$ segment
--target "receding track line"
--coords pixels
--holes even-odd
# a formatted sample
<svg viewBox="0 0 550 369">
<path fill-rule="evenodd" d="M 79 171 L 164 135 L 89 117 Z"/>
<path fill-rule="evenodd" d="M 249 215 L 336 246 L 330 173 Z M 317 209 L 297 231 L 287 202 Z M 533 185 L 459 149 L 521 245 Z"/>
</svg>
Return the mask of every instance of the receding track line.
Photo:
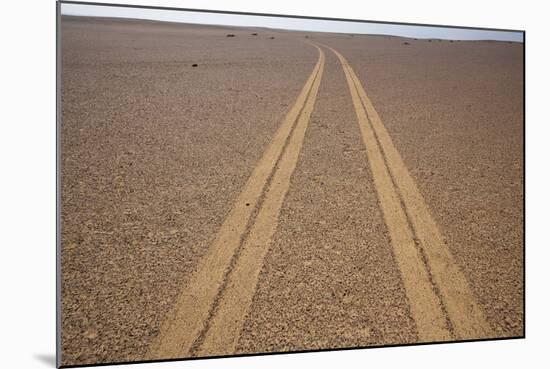
<svg viewBox="0 0 550 369">
<path fill-rule="evenodd" d="M 415 232 L 424 251 L 436 285 L 439 289 L 450 318 L 457 339 L 488 338 L 495 336 L 469 285 L 468 281 L 456 263 L 429 209 L 414 180 L 407 169 L 399 153 L 395 147 L 386 129 L 354 72 L 352 74 L 369 119 L 378 139 L 388 163 L 389 168 L 404 202 Z"/>
<path fill-rule="evenodd" d="M 228 284 L 224 291 L 217 311 L 210 323 L 210 327 L 198 352 L 200 356 L 233 354 L 237 345 L 243 322 L 250 307 L 262 265 L 273 235 L 277 227 L 279 213 L 290 184 L 290 180 L 296 166 L 311 114 L 313 110 L 324 68 L 324 55 L 321 49 L 321 67 L 316 78 L 311 92 L 288 145 L 279 163 L 258 215 L 243 246 L 241 253 L 234 268 L 230 274 Z"/>
<path fill-rule="evenodd" d="M 358 118 L 380 202 L 389 231 L 410 303 L 412 313 L 418 328 L 420 341 L 450 340 L 451 336 L 449 329 L 443 330 L 443 319 L 447 316 L 451 324 L 452 331 L 456 339 L 491 338 L 493 333 L 474 295 L 470 289 L 468 281 L 456 263 L 414 180 L 409 173 L 401 157 L 357 76 L 347 61 L 339 52 L 330 48 L 338 57 L 344 69 Z M 414 238 L 417 238 L 420 253 L 408 250 L 414 246 Z M 403 203 L 399 210 L 394 203 L 394 198 Z M 428 287 L 437 289 L 437 293 L 426 293 Z M 438 309 L 433 309 L 437 299 L 441 305 Z M 426 276 L 431 277 L 432 281 L 427 280 Z M 399 220 L 404 217 L 405 222 Z M 426 257 L 424 262 L 422 254 Z"/>
<path fill-rule="evenodd" d="M 440 302 L 432 286 L 420 254 L 415 244 L 413 231 L 409 228 L 405 211 L 401 206 L 399 197 L 393 185 L 389 171 L 384 162 L 383 156 L 370 125 L 365 111 L 362 106 L 359 94 L 353 81 L 350 69 L 345 59 L 333 49 L 331 49 L 338 57 L 342 65 L 354 105 L 374 182 L 385 221 L 388 228 L 396 259 L 403 278 L 404 285 L 409 301 L 412 316 L 416 323 L 420 341 L 437 341 L 448 340 L 452 338 L 446 326 L 446 319 L 441 308 Z"/>
<path fill-rule="evenodd" d="M 305 129 L 303 119 L 305 113 L 309 117 L 307 110 L 313 103 L 309 96 L 316 93 L 324 63 L 324 54 L 318 47 L 319 59 L 293 106 L 281 124 L 267 149 L 253 171 L 242 191 L 218 232 L 216 237 L 187 284 L 181 292 L 178 299 L 161 326 L 159 334 L 147 353 L 147 359 L 161 359 L 180 358 L 190 356 L 191 347 L 204 329 L 216 299 L 222 286 L 233 257 L 238 250 L 252 215 L 265 189 L 278 161 L 281 161 L 297 148 L 296 138 L 303 134 L 298 132 Z M 255 223 L 260 219 L 264 227 L 270 226 L 264 223 L 270 219 L 275 221 L 271 227 L 276 227 L 276 218 L 269 218 L 262 214 L 264 208 L 273 207 L 272 201 L 267 199 L 274 197 L 269 190 L 263 204 L 272 204 L 262 206 Z M 291 132 L 293 132 L 284 155 L 282 152 Z M 275 175 L 284 167 L 290 164 L 280 163 Z M 272 189 L 280 179 L 280 175 L 272 180 Z M 256 283 L 250 287 L 252 295 Z M 260 227 L 255 225 L 252 230 Z M 243 250 L 243 256 L 248 252 Z"/>
</svg>

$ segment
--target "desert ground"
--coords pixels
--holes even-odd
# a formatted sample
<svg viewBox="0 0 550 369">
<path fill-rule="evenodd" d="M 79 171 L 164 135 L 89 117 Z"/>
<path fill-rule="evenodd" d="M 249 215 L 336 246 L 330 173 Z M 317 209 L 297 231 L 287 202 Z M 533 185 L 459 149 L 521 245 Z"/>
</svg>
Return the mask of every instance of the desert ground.
<svg viewBox="0 0 550 369">
<path fill-rule="evenodd" d="M 375 346 L 524 336 L 524 208 L 523 43 L 411 39 L 389 36 L 334 34 L 62 16 L 61 217 L 61 364 L 68 365 Z"/>
</svg>

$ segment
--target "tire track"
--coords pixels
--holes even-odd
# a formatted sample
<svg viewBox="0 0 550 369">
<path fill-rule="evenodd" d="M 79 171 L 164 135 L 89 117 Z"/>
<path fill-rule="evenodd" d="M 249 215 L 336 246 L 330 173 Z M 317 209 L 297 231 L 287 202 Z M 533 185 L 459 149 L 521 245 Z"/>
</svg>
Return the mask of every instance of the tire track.
<svg viewBox="0 0 550 369">
<path fill-rule="evenodd" d="M 244 320 L 251 304 L 262 265 L 273 235 L 277 227 L 278 216 L 284 199 L 289 188 L 290 180 L 296 166 L 310 117 L 314 107 L 324 67 L 324 55 L 321 50 L 321 67 L 318 73 L 307 101 L 290 140 L 288 146 L 282 156 L 265 197 L 264 201 L 247 238 L 234 268 L 230 273 L 227 287 L 223 291 L 219 306 L 211 321 L 210 326 L 198 351 L 199 356 L 226 355 L 234 353 L 242 326 Z"/>
<path fill-rule="evenodd" d="M 319 53 L 319 59 L 293 106 L 286 116 L 269 146 L 255 168 L 209 249 L 180 295 L 175 305 L 162 325 L 158 336 L 151 346 L 147 356 L 150 360 L 188 357 L 200 348 L 202 338 L 208 349 L 213 336 L 227 339 L 223 350 L 211 352 L 218 355 L 225 351 L 237 340 L 246 309 L 241 306 L 226 308 L 235 305 L 225 301 L 229 297 L 239 292 L 243 298 L 251 300 L 263 258 L 256 259 L 267 251 L 270 238 L 276 227 L 280 205 L 288 188 L 289 179 L 295 166 L 318 89 L 324 65 L 324 53 L 316 46 Z M 225 332 L 221 335 L 208 332 L 217 332 L 217 327 L 221 324 L 218 313 L 226 319 L 240 319 L 241 322 L 225 322 L 233 328 L 231 332 Z M 252 218 L 265 192 L 265 199 L 255 220 Z M 240 255 L 236 255 L 250 227 L 250 233 Z M 228 274 L 234 257 L 238 257 L 233 273 Z M 269 180 L 272 175 L 271 187 L 266 191 Z M 215 318 L 211 329 L 209 322 L 210 318 Z M 250 279 L 250 273 L 256 273 L 256 278 Z M 223 290 L 229 289 L 228 293 L 221 294 Z M 228 275 L 232 280 L 226 281 Z M 243 279 L 243 273 L 248 276 Z"/>
<path fill-rule="evenodd" d="M 466 278 L 455 262 L 447 245 L 420 192 L 393 143 L 379 116 L 350 65 L 340 53 L 330 47 L 323 45 L 333 51 L 341 62 L 352 97 L 378 194 L 379 200 L 402 275 L 414 319 L 417 325 L 420 341 L 446 341 L 452 339 L 492 338 L 493 332 L 473 294 Z"/>
</svg>

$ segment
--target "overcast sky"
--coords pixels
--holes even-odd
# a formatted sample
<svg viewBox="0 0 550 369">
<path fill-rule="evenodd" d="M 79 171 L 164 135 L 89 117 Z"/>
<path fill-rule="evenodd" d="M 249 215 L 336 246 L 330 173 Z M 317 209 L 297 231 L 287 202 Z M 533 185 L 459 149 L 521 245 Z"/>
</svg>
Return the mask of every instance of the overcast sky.
<svg viewBox="0 0 550 369">
<path fill-rule="evenodd" d="M 492 31 L 420 26 L 394 25 L 370 23 L 320 20 L 226 14 L 220 14 L 180 11 L 153 9 L 128 8 L 71 4 L 62 4 L 61 14 L 144 19 L 186 23 L 237 26 L 264 27 L 271 28 L 309 31 L 365 34 L 380 34 L 419 38 L 435 38 L 461 40 L 498 40 L 523 42 L 523 34 L 519 32 Z"/>
</svg>

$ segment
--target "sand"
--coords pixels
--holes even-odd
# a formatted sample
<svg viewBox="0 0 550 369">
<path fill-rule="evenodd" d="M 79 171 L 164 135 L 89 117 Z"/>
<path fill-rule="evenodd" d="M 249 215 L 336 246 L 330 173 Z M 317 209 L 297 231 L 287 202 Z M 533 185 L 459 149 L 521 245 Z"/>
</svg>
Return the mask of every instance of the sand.
<svg viewBox="0 0 550 369">
<path fill-rule="evenodd" d="M 62 187 L 62 365 L 143 360 L 175 303 L 212 243 L 223 222 L 318 60 L 317 49 L 304 43 L 305 33 L 174 24 L 144 21 L 63 17 Z M 458 267 L 462 270 L 496 337 L 514 337 L 523 335 L 523 85 L 522 44 L 498 42 L 459 42 L 416 40 L 376 36 L 307 34 L 310 39 L 336 48 L 350 61 L 438 224 Z M 379 204 L 344 74 L 334 54 L 325 49 L 326 63 L 317 99 L 265 259 L 235 352 L 250 353 L 411 343 L 418 342 L 418 334 Z"/>
<path fill-rule="evenodd" d="M 414 40 L 406 47 L 399 38 L 372 37 L 361 43 L 354 40 L 339 40 L 337 46 L 355 68 L 405 162 L 442 229 L 457 262 L 464 271 L 498 336 L 520 336 L 523 331 L 523 225 L 524 221 L 523 192 L 523 65 L 522 44 L 502 42 L 459 42 Z M 328 38 L 323 41 L 334 43 Z"/>
<path fill-rule="evenodd" d="M 62 230 L 62 340 L 63 364 L 138 360 L 144 355 L 161 322 L 196 263 L 205 252 L 237 195 L 307 77 L 316 59 L 316 50 L 277 38 L 271 39 L 232 29 L 235 38 L 226 38 L 228 30 L 221 28 L 186 27 L 131 21 L 63 19 Z"/>
</svg>

